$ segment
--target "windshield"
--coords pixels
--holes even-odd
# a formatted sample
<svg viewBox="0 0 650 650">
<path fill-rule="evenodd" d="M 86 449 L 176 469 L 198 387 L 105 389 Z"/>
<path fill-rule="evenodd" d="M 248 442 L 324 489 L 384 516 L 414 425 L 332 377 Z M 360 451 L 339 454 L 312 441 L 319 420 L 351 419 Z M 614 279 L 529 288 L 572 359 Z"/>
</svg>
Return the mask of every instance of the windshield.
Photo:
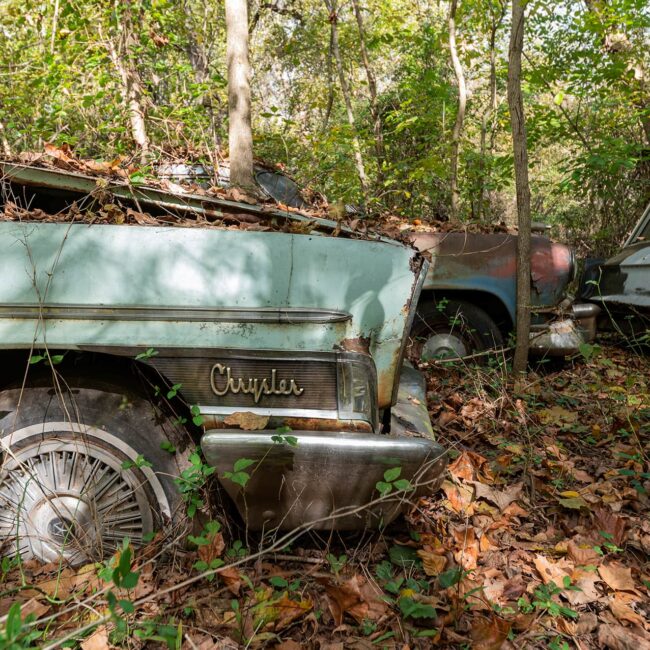
<svg viewBox="0 0 650 650">
<path fill-rule="evenodd" d="M 301 196 L 299 186 L 290 178 L 282 174 L 266 170 L 260 170 L 256 172 L 256 179 L 258 183 L 272 198 L 278 202 L 293 208 L 304 208 L 308 206 Z"/>
</svg>

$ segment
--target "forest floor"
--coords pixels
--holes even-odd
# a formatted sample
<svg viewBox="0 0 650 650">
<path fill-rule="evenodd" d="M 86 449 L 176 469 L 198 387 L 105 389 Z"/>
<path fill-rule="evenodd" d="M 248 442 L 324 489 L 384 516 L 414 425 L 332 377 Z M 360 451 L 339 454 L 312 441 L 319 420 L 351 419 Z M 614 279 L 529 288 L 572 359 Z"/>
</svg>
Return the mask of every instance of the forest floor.
<svg viewBox="0 0 650 650">
<path fill-rule="evenodd" d="M 588 349 L 588 354 L 559 366 L 541 367 L 513 394 L 499 365 L 477 369 L 439 367 L 427 369 L 429 409 L 440 441 L 451 450 L 450 467 L 440 493 L 420 500 L 410 515 L 381 532 L 352 535 L 305 534 L 289 544 L 262 545 L 252 536 L 237 541 L 227 529 L 208 522 L 195 550 L 179 550 L 160 561 L 156 540 L 133 556 L 125 550 L 111 569 L 91 564 L 79 570 L 2 562 L 0 616 L 15 602 L 23 604 L 19 615 L 13 608 L 0 635 L 0 648 L 67 647 L 100 650 L 110 647 L 229 648 L 327 649 L 416 648 L 474 648 L 481 650 L 525 648 L 641 650 L 650 646 L 650 357 L 605 344 Z M 216 576 L 200 577 L 201 572 L 221 565 Z"/>
</svg>

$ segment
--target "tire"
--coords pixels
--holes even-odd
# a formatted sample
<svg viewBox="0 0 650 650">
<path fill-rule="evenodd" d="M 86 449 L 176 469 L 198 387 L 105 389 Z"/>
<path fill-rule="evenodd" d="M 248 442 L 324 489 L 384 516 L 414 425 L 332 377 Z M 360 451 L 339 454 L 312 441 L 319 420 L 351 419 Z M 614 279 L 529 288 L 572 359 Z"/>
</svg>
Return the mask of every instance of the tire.
<svg viewBox="0 0 650 650">
<path fill-rule="evenodd" d="M 176 456 L 160 448 L 168 438 L 162 428 L 167 422 L 146 399 L 114 388 L 70 388 L 62 394 L 49 387 L 33 387 L 0 391 L 0 441 L 3 453 L 0 474 L 0 555 L 20 555 L 23 560 L 36 559 L 43 562 L 63 561 L 74 566 L 110 558 L 127 536 L 135 548 L 144 543 L 150 533 L 166 529 L 179 520 L 181 501 L 173 479 L 180 472 Z M 77 381 L 72 386 L 90 383 Z"/>
<path fill-rule="evenodd" d="M 468 302 L 457 300 L 440 300 L 437 304 L 433 302 L 419 307 L 411 331 L 409 345 L 409 355 L 413 361 L 422 363 L 436 359 L 458 359 L 503 346 L 503 337 L 497 325 L 484 310 Z M 485 363 L 487 355 L 476 357 L 475 363 Z"/>
</svg>

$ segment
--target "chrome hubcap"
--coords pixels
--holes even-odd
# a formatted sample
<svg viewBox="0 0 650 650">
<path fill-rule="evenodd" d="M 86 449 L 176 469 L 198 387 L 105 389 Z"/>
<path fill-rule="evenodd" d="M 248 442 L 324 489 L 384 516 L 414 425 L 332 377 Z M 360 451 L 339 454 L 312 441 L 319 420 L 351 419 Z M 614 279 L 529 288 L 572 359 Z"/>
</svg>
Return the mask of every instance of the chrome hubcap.
<svg viewBox="0 0 650 650">
<path fill-rule="evenodd" d="M 6 451 L 0 478 L 0 554 L 11 555 L 19 552 L 23 560 L 34 558 L 44 562 L 63 560 L 76 565 L 108 557 L 114 553 L 126 536 L 136 546 L 141 544 L 145 535 L 153 531 L 154 521 L 151 504 L 146 491 L 147 479 L 138 468 L 122 469 L 123 456 L 105 441 L 114 437 L 104 431 L 102 440 L 74 431 L 58 431 L 46 436 L 28 436 L 26 444 L 17 445 L 14 436 L 21 437 L 17 431 L 2 442 L 10 447 L 16 443 L 15 451 Z M 163 502 L 158 504 L 162 513 L 167 505 L 163 495 Z"/>
<path fill-rule="evenodd" d="M 424 343 L 422 348 L 421 357 L 423 361 L 431 359 L 450 358 L 455 358 L 467 356 L 469 352 L 467 347 L 461 338 L 450 333 L 446 334 L 435 334 L 429 337 Z"/>
</svg>

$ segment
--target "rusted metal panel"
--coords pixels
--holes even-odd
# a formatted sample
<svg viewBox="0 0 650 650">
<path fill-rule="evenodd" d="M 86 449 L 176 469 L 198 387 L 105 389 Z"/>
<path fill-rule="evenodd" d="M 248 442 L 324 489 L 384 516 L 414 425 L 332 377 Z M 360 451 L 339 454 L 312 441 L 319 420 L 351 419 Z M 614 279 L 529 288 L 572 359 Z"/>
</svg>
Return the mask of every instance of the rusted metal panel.
<svg viewBox="0 0 650 650">
<path fill-rule="evenodd" d="M 450 233 L 418 233 L 411 238 L 419 251 L 431 253 L 431 262 L 423 289 L 444 289 L 481 291 L 499 298 L 514 320 L 516 297 L 516 236 L 504 233 L 487 234 L 454 232 Z M 555 243 L 544 237 L 533 236 L 531 242 L 531 302 L 534 307 L 556 306 L 563 298 L 568 284 L 571 280 L 574 266 L 573 254 L 567 246 Z"/>
</svg>

